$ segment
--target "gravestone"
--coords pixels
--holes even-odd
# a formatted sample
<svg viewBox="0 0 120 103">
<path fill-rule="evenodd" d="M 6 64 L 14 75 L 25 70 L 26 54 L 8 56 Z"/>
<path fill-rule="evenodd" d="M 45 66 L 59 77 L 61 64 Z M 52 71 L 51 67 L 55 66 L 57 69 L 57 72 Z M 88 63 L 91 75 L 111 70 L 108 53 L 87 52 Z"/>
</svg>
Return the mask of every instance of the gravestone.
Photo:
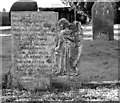
<svg viewBox="0 0 120 103">
<path fill-rule="evenodd" d="M 96 2 L 95 3 L 92 8 L 92 25 L 93 35 L 93 39 L 109 40 L 114 40 L 114 11 L 111 3 L 108 1 L 105 2 L 104 0 L 99 0 Z"/>
<path fill-rule="evenodd" d="M 58 14 L 54 12 L 12 12 L 11 15 L 11 20 L 12 42 L 12 56 L 14 76 L 16 76 L 18 79 L 21 85 L 26 89 L 34 90 L 35 89 L 45 89 L 50 86 L 50 77 L 52 72 L 54 61 L 54 53 L 55 43 L 56 27 L 56 23 L 58 19 Z"/>
</svg>

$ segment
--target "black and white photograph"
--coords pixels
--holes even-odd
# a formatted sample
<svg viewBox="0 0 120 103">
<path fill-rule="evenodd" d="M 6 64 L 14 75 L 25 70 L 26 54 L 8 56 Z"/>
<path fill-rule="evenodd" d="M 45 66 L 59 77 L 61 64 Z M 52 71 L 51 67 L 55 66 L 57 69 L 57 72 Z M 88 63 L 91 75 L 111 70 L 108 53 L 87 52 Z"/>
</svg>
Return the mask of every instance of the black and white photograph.
<svg viewBox="0 0 120 103">
<path fill-rule="evenodd" d="M 119 65 L 120 61 L 120 36 L 120 0 L 2 0 L 0 4 L 0 103 L 107 103 L 120 103 L 120 69 Z"/>
</svg>

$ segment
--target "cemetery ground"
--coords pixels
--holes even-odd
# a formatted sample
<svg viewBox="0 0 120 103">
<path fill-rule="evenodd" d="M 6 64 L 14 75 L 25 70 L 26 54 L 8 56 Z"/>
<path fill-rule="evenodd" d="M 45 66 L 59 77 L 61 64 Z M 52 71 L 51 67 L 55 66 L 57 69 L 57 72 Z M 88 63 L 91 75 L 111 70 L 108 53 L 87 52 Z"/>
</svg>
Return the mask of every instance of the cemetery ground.
<svg viewBox="0 0 120 103">
<path fill-rule="evenodd" d="M 9 102 L 13 103 L 13 101 L 21 101 L 20 103 L 23 101 L 49 101 L 48 103 L 50 103 L 50 101 L 59 101 L 59 102 L 66 101 L 76 101 L 81 101 L 80 103 L 83 101 L 87 101 L 83 103 L 90 103 L 88 102 L 89 100 L 96 101 L 94 100 L 101 101 L 117 101 L 115 102 L 119 101 L 119 95 L 118 97 L 119 89 L 119 84 L 115 84 L 118 79 L 118 58 L 119 60 L 118 52 L 119 50 L 118 45 L 118 41 L 116 40 L 112 41 L 92 40 L 84 40 L 83 43 L 83 48 L 81 58 L 78 67 L 80 74 L 76 79 L 77 79 L 77 82 L 82 83 L 80 82 L 84 83 L 84 86 L 80 86 L 80 87 L 75 89 L 71 88 L 70 90 L 57 91 L 59 90 L 57 89 L 50 91 L 42 91 L 32 92 L 24 90 L 13 89 L 13 90 L 8 89 L 6 90 L 2 90 L 2 98 L 1 96 L 2 101 L 5 101 L 3 103 Z M 0 55 L 0 57 L 2 60 L 2 73 L 6 73 L 10 67 L 12 62 L 11 61 L 11 48 L 12 46 L 11 41 L 11 37 L 9 36 L 0 36 L 0 37 L 2 40 L 2 55 Z M 104 85 L 98 85 L 95 89 L 95 86 L 99 83 L 103 82 L 104 81 L 113 81 L 110 83 L 111 85 L 102 84 Z M 1 32 L 4 34 L 5 33 L 9 34 L 10 33 L 10 29 L 9 30 L 5 30 Z M 93 85 L 87 82 L 92 82 L 90 81 L 94 81 L 99 82 L 94 85 Z"/>
</svg>

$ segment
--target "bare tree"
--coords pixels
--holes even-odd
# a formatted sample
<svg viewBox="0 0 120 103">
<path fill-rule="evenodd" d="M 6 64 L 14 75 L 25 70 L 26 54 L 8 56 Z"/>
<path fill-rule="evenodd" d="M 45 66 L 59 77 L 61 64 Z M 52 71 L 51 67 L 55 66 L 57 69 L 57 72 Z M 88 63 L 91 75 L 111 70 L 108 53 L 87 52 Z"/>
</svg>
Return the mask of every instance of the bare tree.
<svg viewBox="0 0 120 103">
<path fill-rule="evenodd" d="M 3 7 L 2 12 L 6 12 L 6 9 L 4 8 Z"/>
<path fill-rule="evenodd" d="M 81 11 L 84 6 L 84 0 L 61 0 L 63 4 L 68 5 L 72 8 L 71 9 L 75 10 L 74 11 L 74 18 L 76 21 L 76 16 L 77 10 L 78 12 L 81 8 Z"/>
</svg>

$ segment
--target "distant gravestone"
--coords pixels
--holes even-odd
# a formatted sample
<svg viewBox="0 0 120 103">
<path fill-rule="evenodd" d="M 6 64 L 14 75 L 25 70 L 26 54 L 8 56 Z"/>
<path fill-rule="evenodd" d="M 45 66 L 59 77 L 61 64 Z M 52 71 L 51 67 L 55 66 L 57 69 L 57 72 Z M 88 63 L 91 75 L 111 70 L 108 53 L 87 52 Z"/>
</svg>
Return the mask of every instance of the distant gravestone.
<svg viewBox="0 0 120 103">
<path fill-rule="evenodd" d="M 96 2 L 95 3 L 92 8 L 92 21 L 93 35 L 93 39 L 109 40 L 114 40 L 114 11 L 111 3 L 108 1 L 105 2 L 104 0 L 99 0 Z"/>
<path fill-rule="evenodd" d="M 50 77 L 51 71 L 53 67 L 54 61 L 54 57 L 53 53 L 55 46 L 55 38 L 56 32 L 55 27 L 56 29 L 56 23 L 58 19 L 58 14 L 54 12 L 12 12 L 11 15 L 11 23 L 12 31 L 12 49 L 13 49 L 12 53 L 13 67 L 14 75 L 18 77 L 19 79 L 19 81 L 24 88 L 33 90 L 36 88 L 43 89 L 47 88 L 50 84 Z"/>
</svg>

